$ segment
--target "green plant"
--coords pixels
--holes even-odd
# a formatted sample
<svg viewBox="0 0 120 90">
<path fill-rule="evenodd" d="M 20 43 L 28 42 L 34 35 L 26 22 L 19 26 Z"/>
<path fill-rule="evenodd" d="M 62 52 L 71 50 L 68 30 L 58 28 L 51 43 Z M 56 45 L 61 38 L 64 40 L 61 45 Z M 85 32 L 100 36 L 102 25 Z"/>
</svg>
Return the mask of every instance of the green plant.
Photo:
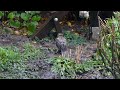
<svg viewBox="0 0 120 90">
<path fill-rule="evenodd" d="M 98 68 L 101 67 L 101 61 L 97 60 L 89 60 L 83 63 L 79 64 L 78 65 L 75 61 L 68 58 L 60 57 L 55 57 L 50 59 L 49 63 L 53 64 L 52 69 L 52 71 L 60 75 L 62 79 L 68 78 L 68 79 L 72 78 L 70 79 L 75 79 L 77 74 L 76 75 L 77 72 L 82 73 L 83 73 L 90 70 L 94 68 Z"/>
<path fill-rule="evenodd" d="M 41 40 L 39 41 L 44 42 L 51 42 L 51 41 L 50 37 L 46 37 Z"/>
<path fill-rule="evenodd" d="M 0 47 L 0 70 L 4 71 L 5 70 L 9 70 L 10 68 L 11 66 L 12 68 L 13 63 L 19 62 L 20 60 L 20 52 L 19 54 L 18 49 L 14 48 L 14 49 L 11 47 L 5 47 L 7 48 L 3 47 Z"/>
<path fill-rule="evenodd" d="M 2 11 L 0 11 L 0 18 L 1 20 L 4 15 L 4 12 Z"/>
<path fill-rule="evenodd" d="M 51 59 L 50 63 L 52 63 L 53 64 L 52 71 L 58 73 L 61 77 L 63 79 L 67 77 L 68 78 L 75 78 L 76 73 L 75 72 L 75 62 L 72 60 L 66 58 L 60 57 L 55 57 Z"/>
<path fill-rule="evenodd" d="M 64 34 L 68 42 L 68 45 L 76 45 L 74 46 L 82 44 L 86 42 L 86 39 L 80 36 L 78 35 L 80 34 L 76 34 L 72 32 L 68 31 L 64 32 Z"/>
<path fill-rule="evenodd" d="M 21 19 L 25 20 L 23 22 L 23 26 L 27 27 L 28 31 L 28 34 L 31 35 L 35 32 L 37 26 L 39 21 L 41 20 L 41 16 L 37 14 L 40 12 L 36 12 L 34 11 L 28 12 L 26 11 L 25 13 L 21 13 Z"/>
<path fill-rule="evenodd" d="M 87 61 L 86 61 L 80 64 L 78 68 L 77 69 L 78 71 L 82 73 L 96 68 L 98 69 L 102 69 L 103 67 L 102 68 L 102 64 L 101 60 L 92 59 Z"/>
<path fill-rule="evenodd" d="M 21 53 L 19 49 L 20 48 L 18 48 L 14 46 L 0 47 L 0 78 L 15 79 L 22 79 L 35 78 L 39 78 L 39 76 L 38 76 L 32 72 L 30 72 L 28 66 L 27 67 L 27 62 L 30 60 L 37 60 L 43 58 L 45 58 L 45 54 L 46 55 L 40 47 L 35 47 L 29 43 L 27 43 L 23 45 L 24 47 L 24 51 Z"/>
<path fill-rule="evenodd" d="M 39 15 L 40 11 L 25 11 L 21 12 L 15 11 L 10 11 L 12 12 L 8 12 L 7 19 L 8 17 L 8 25 L 13 28 L 19 28 L 17 29 L 26 28 L 28 30 L 27 34 L 30 35 L 32 35 L 35 31 L 39 21 L 41 20 L 41 16 Z M 1 13 L 0 11 L 0 17 L 4 16 L 3 15 L 2 11 Z"/>
<path fill-rule="evenodd" d="M 44 52 L 41 48 L 37 47 L 35 47 L 29 43 L 27 43 L 23 45 L 24 47 L 24 51 L 21 55 L 21 56 L 23 59 L 24 60 L 33 60 L 41 58 L 44 58 L 45 57 L 45 53 Z"/>
<path fill-rule="evenodd" d="M 102 60 L 103 62 L 103 64 L 107 70 L 107 71 L 111 72 L 115 79 L 116 78 L 120 78 L 120 60 L 119 62 L 120 58 L 120 13 L 118 12 L 113 13 L 115 14 L 115 17 L 110 18 L 104 22 L 107 22 L 104 24 L 101 19 L 101 26 L 100 39 L 98 43 L 98 58 Z"/>
<path fill-rule="evenodd" d="M 7 17 L 9 20 L 8 19 L 8 24 L 11 26 L 9 27 L 20 28 L 21 24 L 20 20 L 19 19 L 20 14 L 18 13 L 16 12 L 18 11 L 12 11 L 8 13 Z"/>
<path fill-rule="evenodd" d="M 0 54 L 0 59 L 1 57 L 0 62 L 0 77 L 3 78 L 8 78 L 6 79 L 10 78 L 8 79 L 13 78 L 19 78 L 17 77 L 21 78 L 20 77 L 20 75 L 24 74 L 26 66 L 24 62 L 24 61 L 21 60 L 21 55 L 18 48 L 14 47 L 0 47 L 1 48 L 0 51 L 1 51 Z M 21 77 L 25 77 L 24 78 L 26 77 L 22 76 Z"/>
</svg>

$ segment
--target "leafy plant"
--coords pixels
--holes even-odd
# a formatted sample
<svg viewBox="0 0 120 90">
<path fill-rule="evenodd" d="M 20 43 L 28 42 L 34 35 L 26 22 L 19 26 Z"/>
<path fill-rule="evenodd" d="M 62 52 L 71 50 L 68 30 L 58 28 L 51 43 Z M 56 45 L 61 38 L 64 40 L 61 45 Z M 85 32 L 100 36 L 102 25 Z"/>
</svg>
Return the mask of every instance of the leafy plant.
<svg viewBox="0 0 120 90">
<path fill-rule="evenodd" d="M 4 16 L 4 12 L 2 11 L 0 11 L 0 19 Z"/>
<path fill-rule="evenodd" d="M 0 47 L 0 78 L 19 79 L 37 78 L 40 78 L 36 75 L 32 74 L 33 73 L 27 70 L 29 69 L 26 63 L 30 60 L 36 60 L 42 58 L 46 57 L 45 56 L 45 55 L 42 49 L 38 47 L 38 48 L 35 47 L 29 43 L 27 43 L 23 45 L 24 47 L 24 51 L 21 53 L 19 49 L 20 48 L 18 48 L 14 46 Z"/>
<path fill-rule="evenodd" d="M 66 77 L 69 78 L 75 78 L 76 73 L 75 72 L 75 62 L 72 60 L 66 58 L 60 57 L 55 57 L 51 59 L 50 63 L 52 63 L 53 64 L 52 71 L 57 73 L 62 77 L 60 78 L 65 79 Z"/>
<path fill-rule="evenodd" d="M 51 37 L 46 37 L 42 39 L 41 38 L 40 42 L 52 42 L 50 38 Z"/>
<path fill-rule="evenodd" d="M 92 69 L 95 68 L 101 67 L 101 61 L 95 60 L 89 60 L 83 63 L 79 64 L 76 63 L 75 60 L 72 60 L 68 58 L 62 57 L 53 57 L 55 58 L 51 58 L 49 61 L 49 63 L 53 64 L 52 69 L 52 71 L 60 75 L 62 79 L 66 79 L 64 78 L 71 79 L 69 78 L 74 79 L 75 79 L 78 72 L 81 73 L 83 73 Z"/>
<path fill-rule="evenodd" d="M 79 35 L 79 34 L 68 31 L 67 30 L 64 34 L 67 40 L 69 45 L 76 45 L 74 46 L 82 44 L 86 42 L 86 39 L 80 36 Z"/>
<path fill-rule="evenodd" d="M 12 20 L 15 18 L 15 12 L 11 12 L 8 14 L 8 18 Z"/>
<path fill-rule="evenodd" d="M 24 60 L 33 60 L 41 58 L 44 58 L 45 57 L 45 53 L 44 52 L 41 48 L 37 47 L 35 47 L 29 43 L 27 43 L 23 45 L 24 47 L 24 51 L 21 56 L 23 59 Z"/>
<path fill-rule="evenodd" d="M 107 70 L 107 71 L 111 72 L 111 73 L 114 77 L 115 78 L 120 78 L 120 60 L 119 62 L 120 58 L 120 13 L 118 12 L 113 13 L 115 14 L 115 17 L 112 17 L 110 20 L 110 18 L 104 22 L 107 22 L 104 24 L 101 19 L 101 28 L 100 39 L 98 43 L 98 58 L 102 60 L 104 65 Z"/>
<path fill-rule="evenodd" d="M 33 11 L 32 13 L 32 11 L 30 12 L 21 13 L 21 18 L 23 21 L 23 25 L 21 26 L 25 26 L 28 30 L 27 34 L 28 32 L 28 35 L 32 35 L 35 31 L 39 21 L 41 20 L 41 16 L 40 15 L 36 15 L 36 12 Z"/>
<path fill-rule="evenodd" d="M 9 21 L 10 26 L 16 28 L 20 28 L 20 22 L 17 20 L 13 21 L 15 20 L 10 20 L 10 23 Z"/>
<path fill-rule="evenodd" d="M 14 63 L 19 62 L 20 58 L 20 54 L 17 49 L 14 48 L 13 50 L 11 47 L 5 47 L 7 48 L 3 47 L 5 48 L 0 47 L 0 68 L 2 71 L 5 70 L 9 70 L 9 69 L 13 64 Z"/>
<path fill-rule="evenodd" d="M 30 17 L 30 14 L 26 13 L 21 13 L 20 18 L 21 16 L 21 19 L 25 20 L 23 21 L 28 21 Z"/>
<path fill-rule="evenodd" d="M 7 21 L 9 26 L 13 28 L 21 29 L 22 28 L 26 28 L 28 30 L 27 34 L 30 35 L 31 35 L 35 32 L 37 25 L 38 27 L 38 23 L 41 19 L 41 16 L 39 15 L 40 11 L 25 11 L 21 12 L 17 11 L 8 11 L 10 12 L 6 12 L 8 13 L 7 16 L 8 20 Z M 0 19 L 4 16 L 4 12 L 2 11 L 0 11 Z"/>
</svg>

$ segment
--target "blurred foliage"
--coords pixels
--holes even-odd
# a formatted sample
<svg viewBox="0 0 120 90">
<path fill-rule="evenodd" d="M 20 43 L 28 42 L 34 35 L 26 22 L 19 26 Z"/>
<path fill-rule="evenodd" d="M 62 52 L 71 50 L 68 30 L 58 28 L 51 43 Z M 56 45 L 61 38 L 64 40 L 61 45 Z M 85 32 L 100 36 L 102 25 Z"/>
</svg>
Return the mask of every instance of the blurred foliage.
<svg viewBox="0 0 120 90">
<path fill-rule="evenodd" d="M 27 35 L 31 35 L 35 32 L 39 22 L 41 20 L 40 11 L 21 11 L 23 12 L 15 11 L 10 11 L 6 12 L 4 11 L 0 11 L 0 19 L 2 19 L 2 25 L 6 23 L 7 22 L 7 26 L 9 27 L 18 29 L 25 28 L 28 30 L 27 33 Z M 4 18 L 7 18 L 7 21 L 5 21 L 4 22 Z"/>
<path fill-rule="evenodd" d="M 58 74 L 59 76 L 60 74 L 61 79 L 75 79 L 77 74 L 77 73 L 81 73 L 81 74 L 88 71 L 93 69 L 96 68 L 100 68 L 102 64 L 101 61 L 97 60 L 89 60 L 80 64 L 76 63 L 74 59 L 73 61 L 72 59 L 59 56 L 60 57 L 54 57 L 47 61 L 52 64 L 52 71 Z"/>
<path fill-rule="evenodd" d="M 69 31 L 65 31 L 64 34 L 64 35 L 66 38 L 68 42 L 68 45 L 76 46 L 77 45 L 83 44 L 87 41 L 86 40 L 85 38 L 80 36 L 78 33 L 74 33 Z"/>
<path fill-rule="evenodd" d="M 102 20 L 100 22 L 101 27 L 100 38 L 98 44 L 98 59 L 103 61 L 103 63 L 105 67 L 107 70 L 107 71 L 111 72 L 111 73 L 114 77 L 115 78 L 117 79 L 120 78 L 120 12 L 114 12 L 115 16 L 116 17 L 108 18 L 105 22 L 104 24 Z"/>
<path fill-rule="evenodd" d="M 38 60 L 42 58 L 44 58 L 45 54 L 46 55 L 43 50 L 44 49 L 42 49 L 39 47 L 37 47 L 37 48 L 30 44 L 31 43 L 27 43 L 23 45 L 24 47 L 22 52 L 21 53 L 20 49 L 14 46 L 0 47 L 0 78 L 9 79 L 25 79 L 32 78 L 36 79 L 37 78 L 41 78 L 37 75 L 33 73 L 35 72 L 30 72 L 28 67 L 27 62 L 31 60 Z"/>
</svg>

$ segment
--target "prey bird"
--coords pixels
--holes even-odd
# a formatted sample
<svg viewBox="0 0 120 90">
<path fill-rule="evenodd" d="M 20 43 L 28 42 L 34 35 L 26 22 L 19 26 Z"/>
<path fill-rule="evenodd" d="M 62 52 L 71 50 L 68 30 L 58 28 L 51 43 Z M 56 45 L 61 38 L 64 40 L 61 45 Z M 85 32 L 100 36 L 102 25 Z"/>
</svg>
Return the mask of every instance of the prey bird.
<svg viewBox="0 0 120 90">
<path fill-rule="evenodd" d="M 67 49 L 67 41 L 63 35 L 62 33 L 58 33 L 56 40 L 55 38 L 56 45 L 58 49 L 58 52 L 57 53 L 61 54 L 65 52 Z"/>
</svg>

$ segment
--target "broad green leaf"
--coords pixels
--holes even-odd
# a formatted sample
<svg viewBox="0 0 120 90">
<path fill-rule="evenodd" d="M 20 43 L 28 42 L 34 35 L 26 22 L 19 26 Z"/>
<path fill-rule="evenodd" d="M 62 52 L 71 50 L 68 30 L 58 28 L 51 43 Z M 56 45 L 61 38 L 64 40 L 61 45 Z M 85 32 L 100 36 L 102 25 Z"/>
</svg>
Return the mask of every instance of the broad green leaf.
<svg viewBox="0 0 120 90">
<path fill-rule="evenodd" d="M 18 19 L 20 16 L 20 14 L 17 13 L 16 16 Z"/>
<path fill-rule="evenodd" d="M 12 12 L 8 14 L 8 18 L 11 19 L 15 18 L 15 14 Z"/>
<path fill-rule="evenodd" d="M 4 15 L 4 14 L 1 10 L 0 13 L 0 20 Z"/>
<path fill-rule="evenodd" d="M 34 33 L 36 29 L 36 25 L 32 23 L 29 23 L 27 27 L 29 31 L 29 32 Z"/>
<path fill-rule="evenodd" d="M 17 19 L 16 21 L 10 20 L 10 22 L 9 23 L 11 27 L 19 28 L 20 27 L 20 23 Z"/>
<path fill-rule="evenodd" d="M 21 18 L 26 21 L 28 21 L 30 17 L 30 15 L 26 13 L 21 13 Z"/>
<path fill-rule="evenodd" d="M 27 22 L 25 21 L 23 21 L 22 26 L 27 26 Z"/>
<path fill-rule="evenodd" d="M 32 25 L 33 23 L 36 27 L 38 24 L 38 22 L 34 21 L 35 22 L 31 22 Z"/>
<path fill-rule="evenodd" d="M 41 17 L 37 15 L 32 17 L 32 21 L 40 21 Z"/>
</svg>

